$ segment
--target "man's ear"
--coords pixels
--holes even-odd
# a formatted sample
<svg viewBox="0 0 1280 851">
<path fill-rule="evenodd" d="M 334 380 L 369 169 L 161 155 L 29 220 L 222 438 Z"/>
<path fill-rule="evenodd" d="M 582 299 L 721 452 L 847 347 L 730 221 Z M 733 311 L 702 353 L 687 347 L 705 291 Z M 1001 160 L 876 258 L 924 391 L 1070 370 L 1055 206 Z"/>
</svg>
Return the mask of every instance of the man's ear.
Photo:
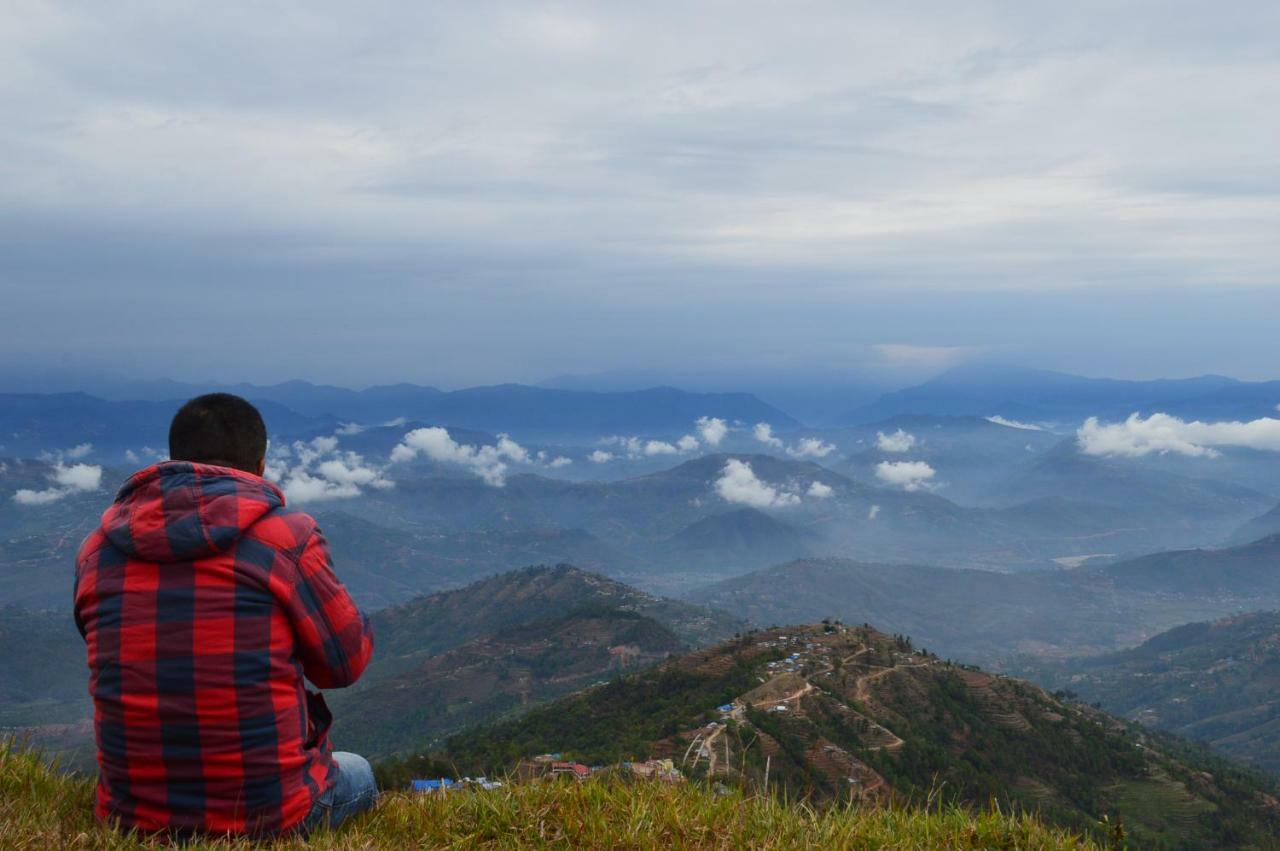
<svg viewBox="0 0 1280 851">
<path fill-rule="evenodd" d="M 257 463 L 256 474 L 260 477 L 264 476 L 265 468 L 265 457 L 260 459 Z"/>
</svg>

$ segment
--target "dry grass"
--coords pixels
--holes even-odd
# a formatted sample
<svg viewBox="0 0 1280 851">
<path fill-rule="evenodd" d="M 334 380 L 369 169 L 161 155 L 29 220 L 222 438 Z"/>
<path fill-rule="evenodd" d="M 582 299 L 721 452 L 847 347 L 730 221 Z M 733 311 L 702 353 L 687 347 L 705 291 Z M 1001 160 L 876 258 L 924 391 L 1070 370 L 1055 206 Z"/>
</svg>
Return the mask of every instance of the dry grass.
<svg viewBox="0 0 1280 851">
<path fill-rule="evenodd" d="M 770 849 L 785 848 L 859 849 L 1094 849 L 1102 846 L 1047 828 L 1031 817 L 949 810 L 838 809 L 822 811 L 734 793 L 719 795 L 695 785 L 672 786 L 614 781 L 512 785 L 497 791 L 457 793 L 444 798 L 386 794 L 375 811 L 334 832 L 313 836 L 309 842 L 293 839 L 255 845 L 244 841 L 213 840 L 185 846 L 192 849 L 303 848 L 339 849 L 478 848 Z M 90 812 L 91 782 L 50 771 L 35 754 L 0 743 L 0 849 L 130 849 L 162 847 L 156 840 L 122 834 L 95 823 Z"/>
</svg>

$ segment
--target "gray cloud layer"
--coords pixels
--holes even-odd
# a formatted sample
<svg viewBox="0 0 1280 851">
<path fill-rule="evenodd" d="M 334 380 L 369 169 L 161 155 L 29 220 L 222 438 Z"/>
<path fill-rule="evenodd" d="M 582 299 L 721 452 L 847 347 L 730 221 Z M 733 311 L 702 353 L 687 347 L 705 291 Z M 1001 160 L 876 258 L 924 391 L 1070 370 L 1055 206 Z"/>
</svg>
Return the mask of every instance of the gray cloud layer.
<svg viewBox="0 0 1280 851">
<path fill-rule="evenodd" d="M 1280 76 L 1275 4 L 1084 3 L 882 4 L 382 4 L 294 3 L 268 14 L 248 4 L 20 4 L 0 21 L 0 272 L 8 301 L 27 318 L 0 348 L 6 358 L 109 355 L 113 366 L 154 373 L 161 352 L 171 372 L 269 379 L 321 369 L 337 380 L 391 378 L 481 380 L 644 364 L 879 363 L 913 347 L 1031 352 L 1047 364 L 1119 373 L 1196 370 L 1154 352 L 1155 339 L 1110 340 L 1138 313 L 1157 339 L 1220 316 L 1232 333 L 1205 334 L 1201 367 L 1256 375 L 1259 351 L 1280 354 L 1254 317 L 1275 304 L 1280 171 L 1275 162 Z M 221 335 L 194 343 L 177 317 L 203 316 Z M 536 345 L 550 334 L 562 341 L 553 355 Z M 275 360 L 250 346 L 266 340 Z"/>
</svg>

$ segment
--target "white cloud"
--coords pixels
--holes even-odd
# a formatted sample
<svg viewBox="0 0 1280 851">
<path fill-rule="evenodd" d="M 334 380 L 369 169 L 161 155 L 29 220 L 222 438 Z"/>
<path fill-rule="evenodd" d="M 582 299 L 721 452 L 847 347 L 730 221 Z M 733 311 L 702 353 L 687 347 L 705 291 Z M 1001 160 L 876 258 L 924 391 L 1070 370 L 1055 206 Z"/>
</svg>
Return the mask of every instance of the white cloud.
<svg viewBox="0 0 1280 851">
<path fill-rule="evenodd" d="M 13 495 L 13 499 L 20 504 L 31 506 L 45 505 L 59 500 L 68 495 L 69 491 L 56 488 L 49 488 L 42 490 L 20 489 Z"/>
<path fill-rule="evenodd" d="M 884 360 L 890 363 L 907 365 L 937 371 L 953 366 L 980 353 L 980 348 L 968 346 L 929 346 L 895 343 L 873 344 L 872 349 Z"/>
<path fill-rule="evenodd" d="M 73 447 L 62 453 L 67 459 L 75 460 L 82 459 L 92 452 L 93 448 L 91 443 L 86 442 Z"/>
<path fill-rule="evenodd" d="M 337 449 L 340 440 L 335 436 L 320 436 L 313 439 L 310 444 L 316 451 L 323 452 L 331 452 Z"/>
<path fill-rule="evenodd" d="M 1034 424 L 1008 419 L 999 415 L 994 415 L 985 418 L 987 422 L 1015 429 L 1034 431 L 1044 431 L 1042 427 Z"/>
<path fill-rule="evenodd" d="M 319 436 L 307 442 L 296 441 L 291 445 L 269 445 L 267 455 L 264 477 L 279 484 L 289 502 L 301 503 L 360 496 L 365 488 L 390 489 L 395 483 L 385 477 L 383 468 L 368 464 L 360 453 L 339 451 L 339 439 L 335 436 Z"/>
<path fill-rule="evenodd" d="M 619 447 L 626 456 L 631 459 L 641 458 L 645 456 L 646 442 L 637 437 L 631 436 L 613 436 L 601 440 L 602 444 Z M 613 453 L 603 452 L 601 454 L 610 456 L 607 460 L 611 460 L 615 457 Z M 595 463 L 604 463 L 604 461 L 598 461 Z"/>
<path fill-rule="evenodd" d="M 646 440 L 636 436 L 611 436 L 600 441 L 605 445 L 620 447 L 626 456 L 633 459 L 695 452 L 703 446 L 712 447 L 718 446 L 730 428 L 723 419 L 704 416 L 695 421 L 696 434 L 685 434 L 674 442 L 655 439 Z"/>
<path fill-rule="evenodd" d="M 496 446 L 496 450 L 499 455 L 517 463 L 527 464 L 531 462 L 529 454 L 525 448 L 505 434 L 499 434 Z"/>
<path fill-rule="evenodd" d="M 836 447 L 815 438 L 803 438 L 796 444 L 788 447 L 783 440 L 774 435 L 771 424 L 762 422 L 755 425 L 753 429 L 753 436 L 759 442 L 775 449 L 783 449 L 790 456 L 800 458 L 811 457 L 820 458 L 825 457 L 835 451 Z"/>
<path fill-rule="evenodd" d="M 561 468 L 572 463 L 572 459 L 562 456 L 550 458 L 544 450 L 533 455 L 525 448 L 505 434 L 500 434 L 496 444 L 480 446 L 458 444 L 449 434 L 447 429 L 440 427 L 425 427 L 408 432 L 392 450 L 390 460 L 394 463 L 409 461 L 422 454 L 436 462 L 462 465 L 494 487 L 503 487 L 509 463 L 545 466 L 552 469 Z M 598 464 L 612 458 L 610 453 L 598 451 L 590 458 Z M 664 443 L 674 453 L 676 448 Z"/>
<path fill-rule="evenodd" d="M 413 459 L 422 454 L 434 461 L 464 466 L 492 486 L 505 487 L 505 475 L 507 468 L 504 458 L 515 460 L 505 454 L 504 448 L 515 446 L 518 457 L 527 458 L 527 453 L 520 447 L 504 435 L 500 436 L 498 445 L 473 446 L 460 444 L 453 440 L 446 429 L 441 427 L 426 427 L 410 431 L 392 451 L 391 458 L 392 462 L 401 462 Z"/>
<path fill-rule="evenodd" d="M 802 438 L 797 444 L 787 449 L 787 453 L 793 457 L 802 458 L 810 457 L 823 458 L 835 451 L 835 446 L 815 438 Z"/>
<path fill-rule="evenodd" d="M 48 475 L 54 486 L 42 490 L 20 489 L 13 495 L 13 499 L 20 504 L 33 506 L 53 503 L 73 493 L 97 491 L 101 486 L 102 466 L 79 463 L 67 466 L 59 460 Z"/>
<path fill-rule="evenodd" d="M 728 426 L 725 419 L 703 416 L 697 419 L 695 424 L 700 438 L 708 447 L 718 447 L 728 432 Z"/>
<path fill-rule="evenodd" d="M 614 459 L 614 454 L 603 450 L 595 450 L 588 456 L 588 460 L 593 463 L 599 464 L 608 463 Z"/>
<path fill-rule="evenodd" d="M 669 455 L 680 453 L 676 446 L 668 442 L 655 440 L 649 440 L 644 446 L 644 454 L 648 456 Z"/>
<path fill-rule="evenodd" d="M 73 491 L 94 491 L 100 487 L 102 475 L 102 467 L 97 465 L 91 465 L 79 463 L 69 466 L 57 465 L 53 473 L 53 479 L 61 486 Z"/>
<path fill-rule="evenodd" d="M 125 454 L 125 459 L 132 464 L 136 464 L 140 462 L 140 458 L 133 450 L 126 449 Z"/>
<path fill-rule="evenodd" d="M 1089 418 L 1077 432 L 1077 442 L 1082 452 L 1089 455 L 1139 457 L 1154 453 L 1173 453 L 1196 457 L 1216 457 L 1219 453 L 1215 447 L 1239 447 L 1270 451 L 1280 451 L 1280 418 L 1261 418 L 1246 422 L 1232 421 L 1214 422 L 1188 421 L 1163 413 L 1156 413 L 1144 419 L 1135 413 L 1123 422 L 1103 425 L 1096 416 Z"/>
<path fill-rule="evenodd" d="M 304 469 L 300 469 L 291 472 L 281 486 L 288 501 L 298 503 L 322 501 L 331 499 L 356 497 L 362 493 L 356 484 L 348 482 L 337 482 L 313 475 Z"/>
<path fill-rule="evenodd" d="M 753 429 L 753 435 L 757 441 L 771 447 L 781 449 L 784 444 L 782 440 L 773 435 L 771 424 L 762 422 L 755 425 Z"/>
<path fill-rule="evenodd" d="M 899 462 L 882 462 L 876 465 L 876 477 L 892 486 L 900 487 L 907 491 L 916 491 L 933 487 L 931 480 L 935 477 L 936 472 L 928 463 L 921 461 L 903 461 Z"/>
<path fill-rule="evenodd" d="M 340 436 L 351 436 L 356 435 L 368 430 L 371 426 L 355 422 L 348 422 L 340 425 L 335 431 L 335 435 Z M 389 427 L 393 428 L 403 426 L 407 421 L 406 417 L 400 416 L 379 424 L 383 427 Z"/>
<path fill-rule="evenodd" d="M 363 459 L 357 453 L 347 452 L 343 457 L 326 460 L 320 463 L 317 468 L 319 475 L 328 481 L 338 484 L 359 486 L 367 486 L 383 489 L 391 487 L 392 483 L 384 478 L 381 471 L 363 465 Z"/>
<path fill-rule="evenodd" d="M 833 495 L 833 488 L 819 481 L 813 481 L 810 486 L 807 492 L 808 496 L 820 499 L 826 499 Z"/>
<path fill-rule="evenodd" d="M 868 512 L 868 519 L 873 521 L 877 518 L 881 511 L 881 507 L 877 504 L 873 504 L 870 508 Z"/>
<path fill-rule="evenodd" d="M 756 476 L 749 463 L 736 459 L 729 459 L 726 463 L 721 476 L 715 483 L 715 491 L 728 502 L 743 504 L 758 508 L 783 507 L 800 503 L 800 496 L 793 492 L 780 489 L 765 483 Z"/>
<path fill-rule="evenodd" d="M 918 442 L 914 435 L 900 428 L 892 434 L 887 435 L 882 432 L 877 432 L 876 446 L 880 451 L 894 453 L 904 453 L 913 449 Z"/>
<path fill-rule="evenodd" d="M 295 441 L 292 447 L 298 458 L 300 464 L 305 467 L 327 454 L 335 451 L 338 445 L 338 438 L 334 436 L 318 436 L 309 442 Z"/>
</svg>

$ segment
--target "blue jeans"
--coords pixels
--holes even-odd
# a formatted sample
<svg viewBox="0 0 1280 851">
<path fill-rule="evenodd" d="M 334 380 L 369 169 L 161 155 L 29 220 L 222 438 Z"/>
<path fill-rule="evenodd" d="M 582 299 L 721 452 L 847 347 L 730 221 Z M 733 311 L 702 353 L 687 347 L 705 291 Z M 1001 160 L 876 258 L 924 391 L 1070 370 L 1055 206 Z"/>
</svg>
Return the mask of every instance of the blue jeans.
<svg viewBox="0 0 1280 851">
<path fill-rule="evenodd" d="M 347 752 L 333 752 L 332 756 L 338 769 L 338 777 L 335 785 L 316 800 L 312 810 L 303 823 L 303 832 L 310 833 L 320 829 L 334 829 L 350 817 L 372 808 L 377 798 L 377 787 L 371 766 L 366 759 L 356 754 Z"/>
</svg>

